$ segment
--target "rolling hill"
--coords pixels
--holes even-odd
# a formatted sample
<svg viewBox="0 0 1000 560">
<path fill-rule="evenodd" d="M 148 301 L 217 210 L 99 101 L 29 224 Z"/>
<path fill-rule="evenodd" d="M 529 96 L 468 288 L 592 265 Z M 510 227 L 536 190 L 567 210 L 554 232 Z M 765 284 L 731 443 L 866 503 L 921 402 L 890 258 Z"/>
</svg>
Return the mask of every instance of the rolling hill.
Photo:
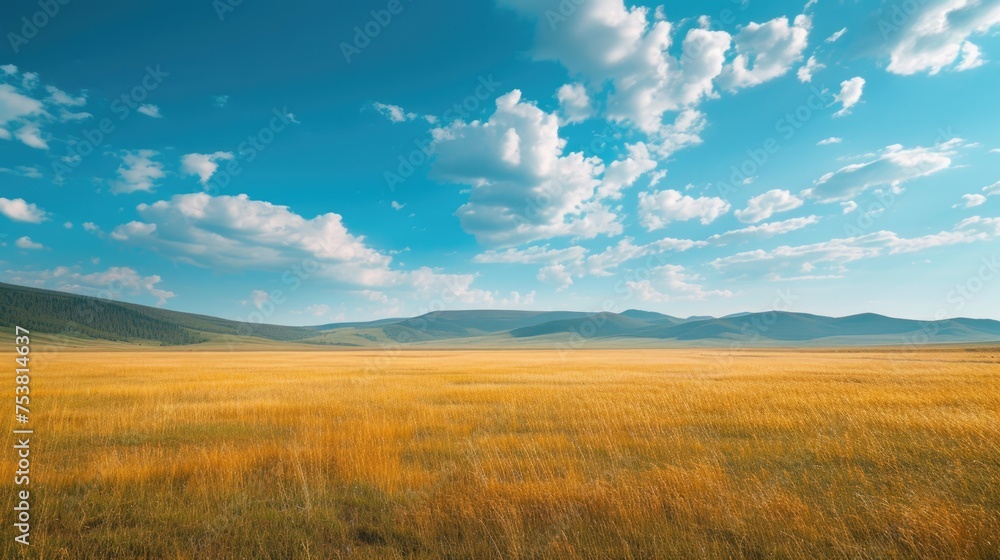
<svg viewBox="0 0 1000 560">
<path fill-rule="evenodd" d="M 632 309 L 621 313 L 553 312 L 502 310 L 438 311 L 416 317 L 298 327 L 238 322 L 230 320 L 66 293 L 0 283 L 0 328 L 12 328 L 15 323 L 38 332 L 70 336 L 80 340 L 172 346 L 195 346 L 206 343 L 278 342 L 330 347 L 372 347 L 405 345 L 470 346 L 533 346 L 558 345 L 570 340 L 617 347 L 696 346 L 726 346 L 738 343 L 747 346 L 846 346 L 1000 342 L 1000 321 L 962 318 L 928 322 L 888 317 L 869 313 L 837 318 L 791 312 L 739 313 L 720 318 L 702 317 L 679 318 L 655 312 Z"/>
</svg>

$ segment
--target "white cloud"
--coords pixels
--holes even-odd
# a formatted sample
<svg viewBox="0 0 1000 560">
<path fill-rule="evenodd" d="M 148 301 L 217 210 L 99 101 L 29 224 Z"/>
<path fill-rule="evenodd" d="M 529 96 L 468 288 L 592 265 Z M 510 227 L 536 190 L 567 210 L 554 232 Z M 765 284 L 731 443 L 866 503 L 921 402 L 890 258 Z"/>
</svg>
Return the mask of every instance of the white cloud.
<svg viewBox="0 0 1000 560">
<path fill-rule="evenodd" d="M 16 221 L 32 223 L 40 223 L 48 219 L 48 213 L 43 210 L 33 203 L 28 203 L 23 199 L 19 198 L 15 199 L 9 199 L 0 197 L 0 213 L 12 220 Z"/>
<path fill-rule="evenodd" d="M 307 281 L 303 275 L 316 281 L 348 286 L 380 287 L 407 290 L 416 301 L 442 300 L 446 302 L 491 305 L 500 295 L 473 288 L 474 274 L 444 274 L 428 268 L 405 271 L 390 269 L 392 258 L 367 246 L 364 237 L 351 234 L 344 225 L 340 214 L 328 213 L 308 219 L 294 213 L 287 207 L 250 199 L 247 195 L 214 197 L 205 193 L 182 194 L 151 204 L 141 204 L 136 208 L 141 220 L 117 226 L 111 235 L 112 239 L 158 252 L 181 262 L 203 267 L 283 272 L 283 277 Z"/>
<path fill-rule="evenodd" d="M 843 139 L 838 137 L 829 137 L 818 142 L 817 145 L 830 145 L 842 143 Z"/>
<path fill-rule="evenodd" d="M 47 150 L 49 146 L 46 140 L 42 137 L 42 133 L 38 125 L 32 124 L 25 124 L 14 132 L 14 136 L 23 143 L 28 146 L 33 148 Z"/>
<path fill-rule="evenodd" d="M 981 49 L 976 45 L 970 42 L 965 42 L 962 46 L 962 57 L 960 62 L 955 68 L 956 71 L 964 71 L 973 69 L 984 65 L 986 61 L 982 57 Z"/>
<path fill-rule="evenodd" d="M 15 245 L 19 248 L 29 250 L 39 250 L 45 248 L 42 244 L 34 242 L 27 236 L 22 236 L 15 241 Z"/>
<path fill-rule="evenodd" d="M 802 54 L 807 45 L 811 22 L 810 16 L 798 15 L 791 24 L 787 17 L 776 18 L 763 24 L 752 23 L 744 27 L 733 39 L 737 55 L 731 64 L 727 66 L 720 79 L 725 88 L 736 89 L 758 85 L 786 74 L 794 64 L 802 59 Z"/>
<path fill-rule="evenodd" d="M 155 298 L 159 306 L 165 305 L 169 298 L 175 297 L 174 293 L 158 287 L 162 280 L 159 275 L 143 276 L 130 267 L 112 267 L 105 271 L 88 274 L 82 274 L 69 267 L 58 267 L 52 270 L 32 271 L 6 271 L 12 282 L 19 284 L 106 298 L 120 300 L 126 295 L 145 295 Z"/>
<path fill-rule="evenodd" d="M 573 284 L 573 275 L 568 271 L 566 266 L 562 264 L 557 264 L 543 267 L 537 275 L 537 279 L 543 283 L 557 286 L 557 291 L 563 291 Z"/>
<path fill-rule="evenodd" d="M 86 222 L 82 224 L 82 226 L 85 231 L 92 232 L 99 232 L 101 228 L 92 222 Z"/>
<path fill-rule="evenodd" d="M 153 104 L 142 104 L 137 110 L 138 112 L 153 118 L 159 119 L 163 117 L 158 106 Z"/>
<path fill-rule="evenodd" d="M 638 178 L 656 168 L 657 162 L 653 159 L 644 143 L 639 142 L 627 146 L 628 154 L 626 158 L 611 163 L 607 168 L 597 194 L 599 198 L 608 198 L 616 200 L 622 198 L 622 190 L 633 185 Z"/>
<path fill-rule="evenodd" d="M 39 179 L 44 177 L 37 167 L 23 166 L 18 166 L 12 169 L 10 168 L 0 168 L 0 173 L 5 173 L 22 177 L 34 179 Z"/>
<path fill-rule="evenodd" d="M 331 309 L 329 305 L 325 304 L 314 304 L 307 307 L 305 311 L 308 314 L 317 317 L 323 317 L 329 314 Z"/>
<path fill-rule="evenodd" d="M 786 220 L 755 225 L 711 236 L 708 240 L 718 243 L 724 243 L 735 240 L 758 239 L 766 239 L 799 230 L 819 222 L 819 218 L 814 215 L 806 217 L 794 218 Z"/>
<path fill-rule="evenodd" d="M 111 191 L 116 194 L 125 194 L 140 191 L 151 192 L 155 187 L 155 181 L 165 176 L 162 164 L 151 159 L 159 154 L 155 151 L 145 149 L 133 151 L 123 151 L 120 155 L 122 162 L 117 171 L 119 176 L 119 180 L 112 182 Z"/>
<path fill-rule="evenodd" d="M 406 207 L 407 203 L 402 203 L 402 204 L 394 200 L 391 203 L 391 207 L 395 210 L 401 210 Z"/>
<path fill-rule="evenodd" d="M 926 0 L 899 29 L 894 24 L 884 19 L 880 24 L 884 35 L 896 38 L 889 49 L 890 63 L 887 68 L 889 72 L 905 75 L 926 72 L 933 75 L 956 64 L 955 70 L 966 70 L 980 66 L 981 62 L 979 47 L 968 40 L 972 35 L 985 35 L 995 26 L 1000 25 L 1000 5 L 994 0 Z"/>
<path fill-rule="evenodd" d="M 774 214 L 795 209 L 803 205 L 803 200 L 786 190 L 774 189 L 750 199 L 746 209 L 734 211 L 735 216 L 741 221 L 747 223 L 756 223 L 768 219 Z"/>
<path fill-rule="evenodd" d="M 833 43 L 837 41 L 847 32 L 847 28 L 845 27 L 834 33 L 825 40 L 826 43 Z"/>
<path fill-rule="evenodd" d="M 877 154 L 871 154 L 877 158 L 867 162 L 845 166 L 839 170 L 825 175 L 815 182 L 814 187 L 804 192 L 805 195 L 825 202 L 847 200 L 868 189 L 875 187 L 889 187 L 897 189 L 905 183 L 918 178 L 931 175 L 951 167 L 955 149 L 960 140 L 954 139 L 930 148 L 919 147 L 907 149 L 900 145 L 889 146 Z"/>
<path fill-rule="evenodd" d="M 543 246 L 535 246 L 524 249 L 516 249 L 512 248 L 502 251 L 490 250 L 475 256 L 473 260 L 477 263 L 492 264 L 545 264 L 569 262 L 581 262 L 587 253 L 585 248 L 577 246 L 561 249 L 549 249 L 548 245 Z"/>
<path fill-rule="evenodd" d="M 674 23 L 656 17 L 650 22 L 648 9 L 643 7 L 626 7 L 622 0 L 591 0 L 573 3 L 573 13 L 563 18 L 547 4 L 531 0 L 500 0 L 504 4 L 537 20 L 535 54 L 538 59 L 559 61 L 573 75 L 585 78 L 593 92 L 607 92 L 606 115 L 610 120 L 630 123 L 647 134 L 658 144 L 671 138 L 672 132 L 666 129 L 665 112 L 690 110 L 703 99 L 715 96 L 714 81 L 722 72 L 731 42 L 729 33 L 701 28 L 689 29 L 678 47 L 673 46 Z M 670 51 L 679 51 L 679 57 L 671 56 Z M 551 20 L 554 13 L 559 21 Z"/>
<path fill-rule="evenodd" d="M 799 68 L 797 72 L 797 76 L 800 81 L 804 83 L 811 82 L 814 74 L 819 71 L 825 68 L 823 64 L 818 62 L 815 56 L 810 56 L 806 64 Z"/>
<path fill-rule="evenodd" d="M 241 269 L 251 264 L 271 269 L 290 266 L 310 257 L 325 263 L 344 265 L 343 269 L 357 266 L 360 282 L 376 284 L 385 280 L 391 258 L 380 254 L 364 244 L 363 238 L 351 235 L 344 226 L 340 215 L 330 213 L 308 220 L 290 211 L 287 207 L 250 199 L 247 195 L 213 197 L 203 192 L 176 196 L 151 204 L 141 204 L 136 208 L 143 222 L 136 221 L 117 227 L 112 234 L 113 239 L 140 245 L 175 256 L 186 262 L 206 266 L 221 266 Z"/>
<path fill-rule="evenodd" d="M 599 158 L 585 156 L 580 152 L 564 154 L 565 139 L 559 137 L 558 115 L 544 112 L 532 103 L 521 100 L 521 91 L 515 90 L 497 99 L 495 112 L 487 121 L 455 122 L 433 131 L 433 147 L 436 155 L 431 174 L 440 179 L 472 186 L 469 201 L 455 212 L 463 228 L 484 244 L 511 245 L 560 236 L 591 238 L 603 234 L 618 234 L 623 230 L 615 215 L 595 197 L 605 167 Z"/>
<path fill-rule="evenodd" d="M 593 110 L 590 99 L 585 87 L 581 84 L 576 83 L 562 85 L 556 94 L 560 105 L 560 112 L 563 118 L 563 123 L 576 123 L 581 122 L 589 118 L 593 115 Z"/>
<path fill-rule="evenodd" d="M 418 119 L 419 115 L 415 113 L 405 111 L 402 107 L 395 105 L 376 102 L 373 105 L 376 110 L 377 111 L 394 123 L 398 123 L 410 121 Z"/>
<path fill-rule="evenodd" d="M 213 96 L 213 105 L 218 108 L 222 108 L 228 105 L 229 99 L 230 101 L 230 96 L 226 95 Z"/>
<path fill-rule="evenodd" d="M 841 89 L 839 93 L 835 95 L 835 100 L 843 106 L 834 116 L 839 117 L 851 114 L 851 108 L 859 102 L 862 96 L 864 87 L 866 82 L 862 77 L 855 77 L 841 83 Z"/>
<path fill-rule="evenodd" d="M 682 266 L 674 265 L 664 265 L 650 270 L 650 276 L 649 280 L 630 281 L 625 284 L 630 293 L 635 295 L 638 300 L 661 303 L 680 300 L 687 301 L 703 301 L 711 297 L 732 297 L 732 292 L 728 290 L 707 290 L 701 285 L 695 282 L 701 279 L 697 275 L 689 273 Z"/>
<path fill-rule="evenodd" d="M 650 231 L 665 228 L 671 221 L 685 221 L 698 218 L 702 224 L 706 225 L 728 212 L 731 207 L 725 200 L 717 197 L 707 197 L 693 198 L 674 190 L 666 190 L 649 193 L 644 192 L 639 194 L 639 214 L 640 222 Z"/>
<path fill-rule="evenodd" d="M 250 300 L 256 308 L 260 309 L 269 301 L 271 300 L 271 295 L 267 291 L 261 290 L 255 290 L 251 292 Z"/>
<path fill-rule="evenodd" d="M 851 201 L 846 201 L 841 203 L 844 215 L 849 214 L 857 210 L 858 206 L 857 202 Z"/>
<path fill-rule="evenodd" d="M 592 253 L 581 246 L 573 246 L 562 249 L 550 249 L 548 245 L 531 247 L 524 249 L 508 249 L 504 251 L 491 250 L 476 256 L 474 262 L 488 264 L 528 264 L 545 265 L 539 270 L 538 279 L 549 284 L 555 284 L 562 290 L 573 284 L 573 279 L 588 276 L 610 276 L 617 267 L 629 261 L 675 251 L 686 251 L 693 248 L 707 246 L 707 242 L 681 239 L 665 238 L 644 245 L 636 245 L 633 238 L 626 238 L 598 253 Z"/>
<path fill-rule="evenodd" d="M 781 246 L 771 251 L 755 250 L 717 259 L 710 263 L 715 269 L 734 275 L 758 275 L 809 272 L 822 268 L 816 278 L 831 274 L 842 274 L 846 269 L 845 265 L 860 260 L 889 255 L 913 253 L 936 247 L 991 240 L 1000 237 L 1000 218 L 983 218 L 975 216 L 958 223 L 952 230 L 914 238 L 906 238 L 890 231 L 881 231 L 850 238 L 841 238 L 813 244 L 797 246 Z"/>
<path fill-rule="evenodd" d="M 953 208 L 970 208 L 980 206 L 986 202 L 986 196 L 978 194 L 966 194 L 962 196 L 963 202 L 953 205 Z"/>
<path fill-rule="evenodd" d="M 45 101 L 53 104 L 78 107 L 86 105 L 86 96 L 83 95 L 75 97 L 53 86 L 49 85 L 44 88 L 49 93 L 49 97 Z"/>
<path fill-rule="evenodd" d="M 235 159 L 234 153 L 221 151 L 210 154 L 205 154 L 193 153 L 184 155 L 181 159 L 182 169 L 182 173 L 186 175 L 198 175 L 200 182 L 205 186 L 218 169 L 220 161 L 226 161 Z"/>
<path fill-rule="evenodd" d="M 48 84 L 39 92 L 39 76 L 34 73 L 20 73 L 15 65 L 5 65 L 0 80 L 0 138 L 5 140 L 16 139 L 28 146 L 47 151 L 49 135 L 41 129 L 44 125 L 57 121 L 79 120 L 91 117 L 89 113 L 82 112 L 74 113 L 66 108 L 82 106 L 86 104 L 86 94 L 74 96 Z"/>
<path fill-rule="evenodd" d="M 983 188 L 982 190 L 987 196 L 1000 195 L 1000 181 L 991 185 Z"/>
<path fill-rule="evenodd" d="M 91 118 L 94 116 L 90 113 L 86 112 L 74 112 L 63 109 L 61 109 L 59 119 L 62 122 L 74 122 L 86 120 Z"/>
</svg>

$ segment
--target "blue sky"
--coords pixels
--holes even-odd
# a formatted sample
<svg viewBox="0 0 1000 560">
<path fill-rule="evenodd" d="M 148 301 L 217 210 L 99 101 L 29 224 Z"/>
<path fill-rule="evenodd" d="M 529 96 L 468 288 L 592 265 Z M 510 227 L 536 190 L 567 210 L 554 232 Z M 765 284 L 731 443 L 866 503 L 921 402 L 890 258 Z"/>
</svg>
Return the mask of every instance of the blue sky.
<svg viewBox="0 0 1000 560">
<path fill-rule="evenodd" d="M 1000 88 L 1000 1 L 983 0 L 637 3 L 614 0 L 417 2 L 386 0 L 349 3 L 194 1 L 89 4 L 4 3 L 0 17 L 6 40 L 0 58 L 0 281 L 101 296 L 242 320 L 310 324 L 416 314 L 437 309 L 503 308 L 597 310 L 648 309 L 681 316 L 775 309 L 841 315 L 868 311 L 913 318 L 964 316 L 1000 318 L 1000 133 L 996 96 Z"/>
</svg>

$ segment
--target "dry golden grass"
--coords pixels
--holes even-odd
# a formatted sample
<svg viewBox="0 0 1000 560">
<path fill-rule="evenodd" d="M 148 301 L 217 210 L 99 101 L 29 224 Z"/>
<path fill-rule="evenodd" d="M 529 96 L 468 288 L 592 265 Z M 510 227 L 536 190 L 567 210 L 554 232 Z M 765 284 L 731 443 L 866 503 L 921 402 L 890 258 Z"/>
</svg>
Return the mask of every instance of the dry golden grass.
<svg viewBox="0 0 1000 560">
<path fill-rule="evenodd" d="M 748 351 L 732 357 L 713 351 L 473 351 L 399 352 L 380 373 L 363 369 L 379 352 L 69 352 L 51 355 L 33 371 L 33 557 L 44 558 L 872 558 L 999 558 L 1000 542 L 1000 351 L 990 348 L 964 351 Z M 9 420 L 0 473 L 14 472 Z M 0 552 L 5 557 L 17 557 L 9 521 Z M 4 473 L 6 517 L 12 518 L 13 478 Z"/>
</svg>

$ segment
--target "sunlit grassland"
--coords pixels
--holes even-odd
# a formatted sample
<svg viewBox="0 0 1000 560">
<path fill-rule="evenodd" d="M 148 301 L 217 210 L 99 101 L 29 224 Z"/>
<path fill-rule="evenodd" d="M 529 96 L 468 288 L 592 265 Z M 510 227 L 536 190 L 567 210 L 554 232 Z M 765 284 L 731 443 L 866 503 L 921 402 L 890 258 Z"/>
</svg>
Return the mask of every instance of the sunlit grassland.
<svg viewBox="0 0 1000 560">
<path fill-rule="evenodd" d="M 749 351 L 678 350 L 341 352 L 64 352 L 41 356 L 32 377 L 32 558 L 673 558 L 1000 558 L 1000 348 L 919 351 Z M 0 555 L 13 558 L 13 413 L 4 416 L 5 452 L 0 452 L 6 531 Z M 364 370 L 374 360 L 385 363 L 380 371 Z"/>
</svg>

